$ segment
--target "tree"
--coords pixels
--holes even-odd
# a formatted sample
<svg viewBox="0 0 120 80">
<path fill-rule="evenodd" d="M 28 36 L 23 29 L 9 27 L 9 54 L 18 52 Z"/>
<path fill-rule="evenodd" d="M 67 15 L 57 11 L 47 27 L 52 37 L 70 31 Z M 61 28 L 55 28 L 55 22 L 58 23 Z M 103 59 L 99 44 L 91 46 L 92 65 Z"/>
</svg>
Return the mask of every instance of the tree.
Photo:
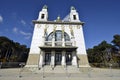
<svg viewBox="0 0 120 80">
<path fill-rule="evenodd" d="M 109 56 L 109 53 L 108 55 L 107 49 L 111 49 L 112 47 L 112 45 L 108 43 L 106 42 L 108 41 L 102 41 L 101 43 L 96 46 L 95 46 L 91 49 L 89 49 L 87 50 L 89 62 L 93 64 L 96 63 L 95 66 L 100 66 L 100 63 L 104 63 L 104 65 L 108 64 L 106 63 L 109 62 L 109 58 L 108 60 Z"/>
<path fill-rule="evenodd" d="M 113 36 L 113 38 L 112 42 L 114 45 L 118 50 L 119 52 L 120 50 L 120 35 L 117 34 Z"/>
<path fill-rule="evenodd" d="M 27 45 L 20 45 L 20 43 L 16 42 L 14 42 L 6 37 L 2 37 L 4 36 L 0 37 L 0 62 L 2 62 L 6 64 L 3 66 L 7 66 L 5 65 L 10 66 L 12 67 L 11 63 L 14 64 L 16 64 L 16 62 L 19 64 L 18 62 L 26 62 L 27 60 L 29 50 L 30 49 L 25 46 Z"/>
<path fill-rule="evenodd" d="M 4 37 L 0 37 L 0 45 L 1 49 L 0 47 L 1 51 L 1 55 L 0 53 L 1 59 L 2 62 L 6 62 L 8 57 L 11 50 L 9 46 L 10 46 L 10 40 L 8 38 Z"/>
</svg>

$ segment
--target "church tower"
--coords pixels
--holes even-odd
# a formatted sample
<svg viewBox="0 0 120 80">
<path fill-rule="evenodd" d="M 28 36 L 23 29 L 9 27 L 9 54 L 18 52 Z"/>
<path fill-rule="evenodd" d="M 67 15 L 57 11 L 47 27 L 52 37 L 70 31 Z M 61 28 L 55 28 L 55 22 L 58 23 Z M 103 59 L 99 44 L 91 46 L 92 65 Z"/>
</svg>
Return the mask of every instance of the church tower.
<svg viewBox="0 0 120 80">
<path fill-rule="evenodd" d="M 60 66 L 66 67 L 67 66 L 84 67 L 89 67 L 88 59 L 87 57 L 85 45 L 83 33 L 83 27 L 82 27 L 84 23 L 79 20 L 79 15 L 75 8 L 71 6 L 70 13 L 68 16 L 66 21 L 60 19 L 59 15 L 55 21 L 48 21 L 48 15 L 47 8 L 46 4 L 39 13 L 38 19 L 37 20 L 33 20 L 34 25 L 35 23 L 33 34 L 30 50 L 28 59 L 26 67 L 35 67 L 39 69 L 47 65 L 51 66 L 51 68 L 55 68 L 54 67 L 59 65 Z"/>
<path fill-rule="evenodd" d="M 47 6 L 45 5 L 42 10 L 42 11 L 39 12 L 38 21 L 47 21 L 48 17 Z"/>
</svg>

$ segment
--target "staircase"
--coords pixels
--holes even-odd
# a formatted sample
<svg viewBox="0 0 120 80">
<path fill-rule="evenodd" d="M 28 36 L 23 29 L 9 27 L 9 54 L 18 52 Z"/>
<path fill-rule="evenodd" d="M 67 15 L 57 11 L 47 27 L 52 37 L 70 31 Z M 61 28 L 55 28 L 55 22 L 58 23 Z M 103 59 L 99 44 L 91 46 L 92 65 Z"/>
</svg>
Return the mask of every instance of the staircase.
<svg viewBox="0 0 120 80">
<path fill-rule="evenodd" d="M 45 67 L 41 68 L 39 72 L 50 73 L 80 73 L 80 72 L 79 68 L 78 68 L 74 66 L 69 66 L 65 67 L 61 66 L 56 66 L 53 68 L 50 67 L 52 66 L 43 66 Z"/>
</svg>

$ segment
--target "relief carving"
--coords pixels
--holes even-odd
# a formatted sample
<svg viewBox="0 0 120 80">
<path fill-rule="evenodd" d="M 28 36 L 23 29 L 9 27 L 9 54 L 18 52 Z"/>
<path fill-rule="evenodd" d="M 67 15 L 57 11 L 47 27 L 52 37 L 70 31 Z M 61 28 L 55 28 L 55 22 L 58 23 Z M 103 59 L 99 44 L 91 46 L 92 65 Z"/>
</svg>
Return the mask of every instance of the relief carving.
<svg viewBox="0 0 120 80">
<path fill-rule="evenodd" d="M 40 28 L 42 26 L 39 24 L 37 24 L 37 27 Z"/>
<path fill-rule="evenodd" d="M 74 36 L 74 32 L 72 26 L 69 26 L 71 35 Z"/>
<path fill-rule="evenodd" d="M 62 26 L 62 37 L 64 37 L 64 34 L 65 30 L 64 26 Z"/>
<path fill-rule="evenodd" d="M 54 24 L 53 33 L 55 33 L 57 26 L 55 25 Z"/>
<path fill-rule="evenodd" d="M 45 24 L 44 32 L 44 36 L 48 35 L 47 34 L 47 30 L 48 26 L 46 25 Z"/>
</svg>

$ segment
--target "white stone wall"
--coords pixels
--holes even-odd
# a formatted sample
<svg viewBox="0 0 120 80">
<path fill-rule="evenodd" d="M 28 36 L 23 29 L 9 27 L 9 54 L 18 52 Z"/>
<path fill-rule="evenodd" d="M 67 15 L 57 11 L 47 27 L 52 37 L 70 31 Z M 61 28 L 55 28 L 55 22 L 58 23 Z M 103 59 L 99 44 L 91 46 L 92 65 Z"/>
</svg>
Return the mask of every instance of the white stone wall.
<svg viewBox="0 0 120 80">
<path fill-rule="evenodd" d="M 43 40 L 45 26 L 49 27 L 47 29 L 48 36 L 51 32 L 53 32 L 54 27 L 57 26 L 56 29 L 57 30 L 62 30 L 62 28 L 63 24 L 62 26 L 60 25 L 55 25 L 51 24 L 47 25 L 43 24 L 36 24 L 34 28 L 33 36 L 31 46 L 30 53 L 40 53 L 40 51 L 39 47 L 42 46 L 43 46 L 44 41 Z M 78 47 L 77 52 L 79 54 L 86 54 L 85 44 L 84 39 L 82 26 L 72 25 L 71 27 L 72 27 L 74 34 L 76 45 Z M 69 25 L 64 25 L 64 28 L 65 32 L 70 36 L 71 39 L 72 35 L 71 37 L 70 27 Z"/>
<path fill-rule="evenodd" d="M 43 43 L 43 38 L 42 38 L 44 34 L 44 26 L 46 25 L 35 24 L 33 35 L 30 49 L 30 54 L 39 54 L 40 52 L 40 48 L 39 48 Z"/>
<path fill-rule="evenodd" d="M 75 38 L 77 48 L 78 46 L 77 53 L 78 54 L 86 54 L 85 41 L 84 41 L 83 28 L 82 26 L 77 26 L 75 30 L 74 28 L 75 32 L 74 30 Z"/>
</svg>

